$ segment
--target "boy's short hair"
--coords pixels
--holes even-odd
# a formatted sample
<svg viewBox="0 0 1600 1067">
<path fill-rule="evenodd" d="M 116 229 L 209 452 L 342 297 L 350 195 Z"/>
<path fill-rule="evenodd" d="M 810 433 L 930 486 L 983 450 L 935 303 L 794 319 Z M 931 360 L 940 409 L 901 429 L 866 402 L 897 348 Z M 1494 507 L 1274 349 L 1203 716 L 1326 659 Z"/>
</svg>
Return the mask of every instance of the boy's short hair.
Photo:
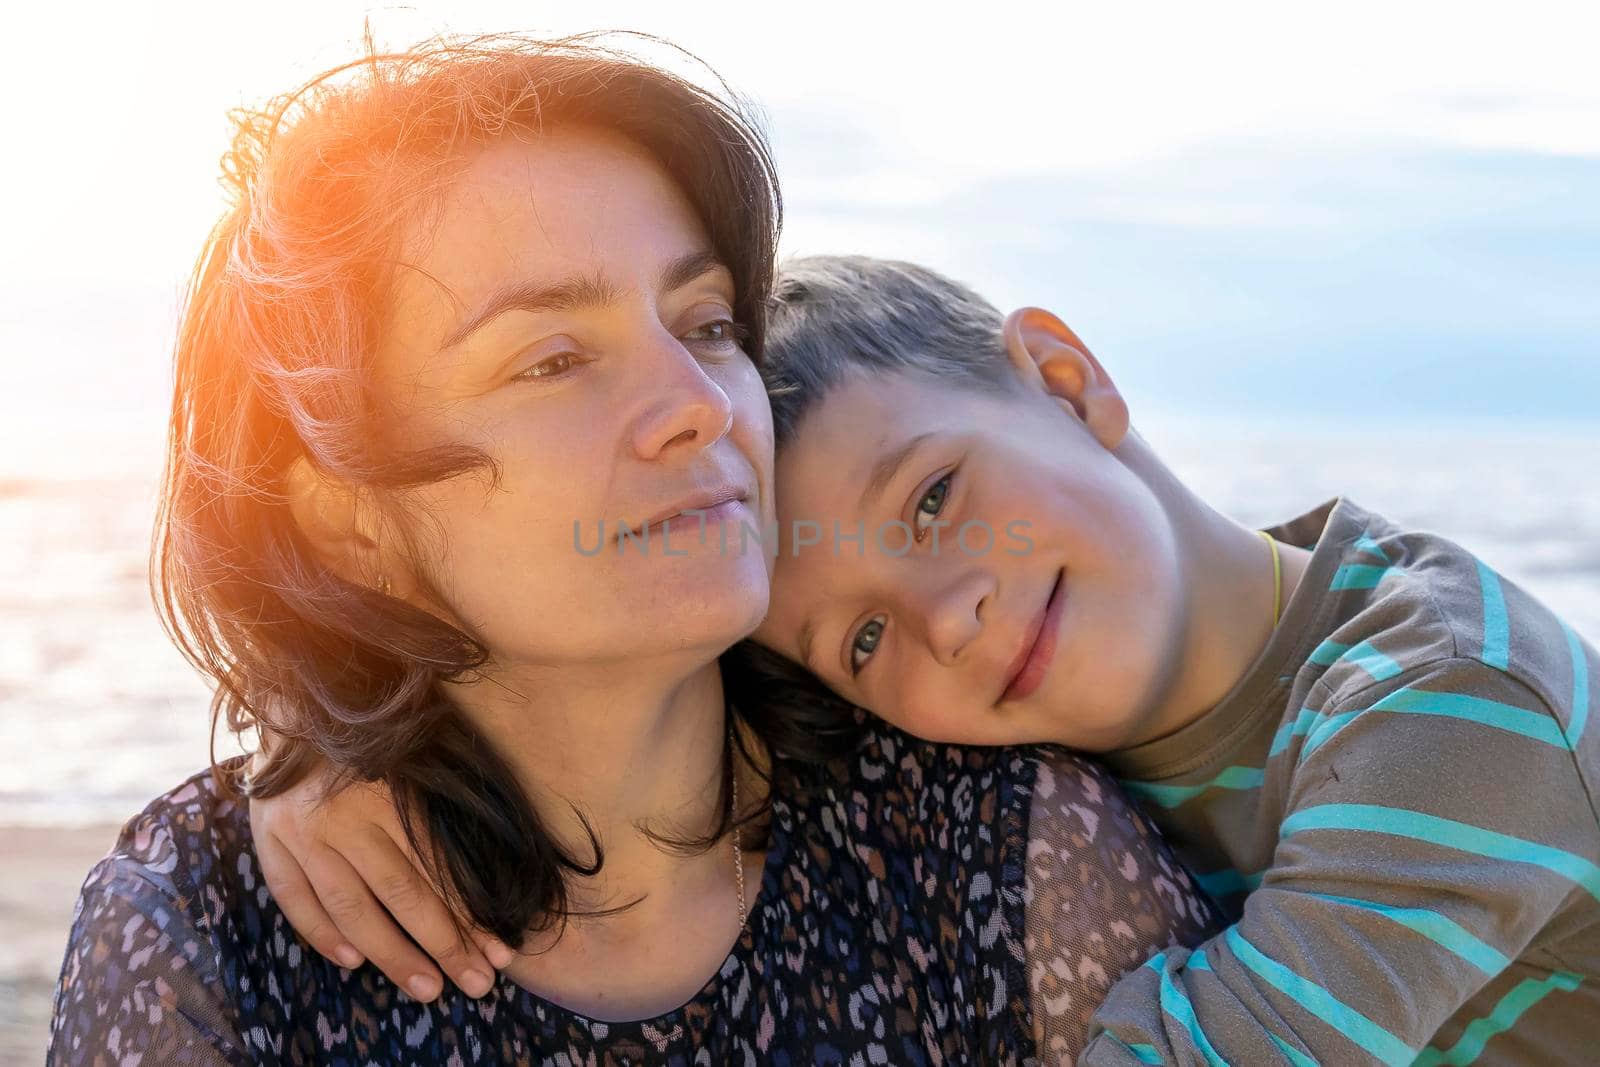
<svg viewBox="0 0 1600 1067">
<path fill-rule="evenodd" d="M 761 369 L 771 398 L 776 446 L 783 448 L 807 413 L 853 370 L 875 376 L 887 372 L 909 372 L 991 394 L 1005 394 L 1017 385 L 1004 353 L 1001 312 L 972 289 L 934 271 L 911 263 L 860 256 L 821 255 L 792 258 L 783 265 L 769 302 L 768 334 Z"/>
</svg>

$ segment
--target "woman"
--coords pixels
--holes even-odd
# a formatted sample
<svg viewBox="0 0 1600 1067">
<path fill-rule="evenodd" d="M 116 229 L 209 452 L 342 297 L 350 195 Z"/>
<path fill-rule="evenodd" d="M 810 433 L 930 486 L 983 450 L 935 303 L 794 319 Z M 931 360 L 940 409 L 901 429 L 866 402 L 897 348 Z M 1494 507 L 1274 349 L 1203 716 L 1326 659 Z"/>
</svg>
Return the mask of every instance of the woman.
<svg viewBox="0 0 1600 1067">
<path fill-rule="evenodd" d="M 444 42 L 328 74 L 243 125 L 228 161 L 239 199 L 207 243 L 184 314 L 156 575 L 170 632 L 218 686 L 214 710 L 236 730 L 258 726 L 271 745 L 247 780 L 241 758 L 211 767 L 150 804 L 85 881 L 56 999 L 51 1061 L 491 1063 L 514 1062 L 1011 1062 L 1075 1054 L 1089 1010 L 1113 978 L 1174 939 L 1193 944 L 1210 930 L 1210 908 L 1100 770 L 1061 753 L 934 746 L 861 719 L 820 693 L 722 657 L 767 611 L 768 557 L 695 539 L 686 509 L 707 509 L 707 522 L 763 527 L 772 520 L 772 416 L 757 372 L 780 206 L 766 145 L 738 110 L 677 77 L 584 40 Z M 493 932 L 498 978 L 475 944 L 424 939 L 464 989 L 447 990 L 360 887 L 359 868 L 398 846 L 374 839 L 367 853 L 314 852 L 302 880 L 269 894 L 260 874 L 272 834 L 254 838 L 242 794 L 314 804 L 323 783 L 348 790 L 317 810 L 337 819 L 394 801 L 396 837 L 445 894 L 450 912 L 432 919 Z M 617 525 L 679 534 L 672 550 L 586 550 Z M 399 914 L 427 905 L 426 886 L 401 881 L 379 890 Z M 374 967 L 337 938 L 340 925 L 368 950 Z"/>
</svg>

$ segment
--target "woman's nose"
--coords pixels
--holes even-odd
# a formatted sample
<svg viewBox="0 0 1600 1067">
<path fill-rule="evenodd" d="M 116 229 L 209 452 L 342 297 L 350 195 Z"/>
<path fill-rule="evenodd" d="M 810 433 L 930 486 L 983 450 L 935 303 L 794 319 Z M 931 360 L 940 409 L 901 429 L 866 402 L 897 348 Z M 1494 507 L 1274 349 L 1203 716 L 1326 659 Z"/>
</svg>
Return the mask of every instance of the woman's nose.
<svg viewBox="0 0 1600 1067">
<path fill-rule="evenodd" d="M 945 666 L 954 665 L 982 632 L 994 589 L 994 577 L 981 567 L 965 567 L 959 573 L 945 576 L 943 581 L 929 580 L 922 606 L 928 645 L 936 661 Z M 958 565 L 949 559 L 928 561 L 928 567 L 949 567 Z"/>
<path fill-rule="evenodd" d="M 670 335 L 655 342 L 651 358 L 643 362 L 640 373 L 648 375 L 649 400 L 635 424 L 633 436 L 635 450 L 640 457 L 648 460 L 658 458 L 669 448 L 686 443 L 696 450 L 707 447 L 727 434 L 732 425 L 733 403 L 725 390 L 710 376 L 683 344 Z"/>
</svg>

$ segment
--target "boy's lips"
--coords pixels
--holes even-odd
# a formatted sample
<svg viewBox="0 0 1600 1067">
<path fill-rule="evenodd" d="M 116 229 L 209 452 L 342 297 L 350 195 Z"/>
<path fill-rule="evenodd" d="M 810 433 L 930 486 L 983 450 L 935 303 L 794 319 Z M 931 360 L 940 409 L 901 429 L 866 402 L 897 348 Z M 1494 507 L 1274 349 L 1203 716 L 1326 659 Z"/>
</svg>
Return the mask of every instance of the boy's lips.
<svg viewBox="0 0 1600 1067">
<path fill-rule="evenodd" d="M 1053 659 L 1063 600 L 1064 568 L 1057 575 L 1049 596 L 1030 627 L 1026 640 L 1009 667 L 1005 676 L 1009 683 L 996 703 L 1024 699 L 1038 689 Z"/>
</svg>

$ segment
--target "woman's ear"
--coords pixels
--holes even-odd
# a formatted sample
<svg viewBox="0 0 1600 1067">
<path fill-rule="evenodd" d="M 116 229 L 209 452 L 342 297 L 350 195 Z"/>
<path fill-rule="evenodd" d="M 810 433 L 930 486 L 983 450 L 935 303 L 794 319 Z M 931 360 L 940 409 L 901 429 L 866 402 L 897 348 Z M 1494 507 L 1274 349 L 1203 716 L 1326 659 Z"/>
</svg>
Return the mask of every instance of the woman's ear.
<svg viewBox="0 0 1600 1067">
<path fill-rule="evenodd" d="M 1009 359 L 1023 382 L 1042 389 L 1069 406 L 1104 448 L 1112 451 L 1124 440 L 1129 428 L 1129 408 L 1109 375 L 1076 334 L 1058 316 L 1037 307 L 1025 307 L 1012 312 L 1003 323 L 1003 336 Z"/>
<path fill-rule="evenodd" d="M 324 565 L 351 583 L 377 588 L 386 580 L 380 548 L 364 504 L 357 492 L 321 475 L 302 454 L 294 460 L 285 477 L 285 491 L 292 516 L 299 531 Z"/>
</svg>

